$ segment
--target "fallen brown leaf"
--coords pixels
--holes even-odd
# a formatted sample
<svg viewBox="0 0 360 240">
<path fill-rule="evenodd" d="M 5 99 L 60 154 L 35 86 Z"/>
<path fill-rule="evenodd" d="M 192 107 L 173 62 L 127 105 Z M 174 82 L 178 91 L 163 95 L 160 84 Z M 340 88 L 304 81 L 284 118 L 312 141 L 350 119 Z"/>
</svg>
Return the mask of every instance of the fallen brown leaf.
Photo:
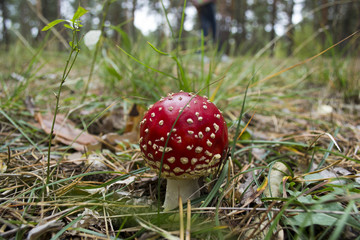
<svg viewBox="0 0 360 240">
<path fill-rule="evenodd" d="M 100 144 L 96 136 L 88 133 L 78 128 L 76 128 L 75 123 L 68 119 L 62 114 L 58 114 L 55 122 L 53 134 L 57 137 L 54 139 L 60 142 L 73 148 L 78 151 L 84 151 L 95 150 L 99 148 Z M 51 114 L 42 115 L 38 112 L 35 116 L 35 118 L 39 123 L 41 127 L 45 132 L 45 133 L 50 134 L 53 120 L 54 116 Z"/>
</svg>

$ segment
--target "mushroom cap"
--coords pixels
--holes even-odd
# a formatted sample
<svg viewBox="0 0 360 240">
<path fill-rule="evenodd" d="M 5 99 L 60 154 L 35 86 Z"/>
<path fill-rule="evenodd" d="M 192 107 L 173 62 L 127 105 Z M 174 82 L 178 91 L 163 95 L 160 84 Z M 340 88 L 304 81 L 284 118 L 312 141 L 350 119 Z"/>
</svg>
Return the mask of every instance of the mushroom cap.
<svg viewBox="0 0 360 240">
<path fill-rule="evenodd" d="M 221 113 L 217 107 L 205 97 L 198 96 L 192 93 L 182 92 L 170 94 L 166 97 L 161 99 L 149 108 L 140 124 L 140 138 L 139 143 L 142 154 L 147 164 L 154 170 L 159 171 L 163 152 L 165 152 L 164 155 L 161 175 L 166 178 L 198 178 L 215 171 L 225 157 L 228 144 L 228 132 L 226 123 Z"/>
</svg>

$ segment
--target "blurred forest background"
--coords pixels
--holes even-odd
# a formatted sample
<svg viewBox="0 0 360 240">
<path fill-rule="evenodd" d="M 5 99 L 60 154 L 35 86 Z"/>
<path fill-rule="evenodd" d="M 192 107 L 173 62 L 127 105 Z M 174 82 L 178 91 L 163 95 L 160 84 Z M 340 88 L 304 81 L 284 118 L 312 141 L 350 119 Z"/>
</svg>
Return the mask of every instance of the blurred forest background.
<svg viewBox="0 0 360 240">
<path fill-rule="evenodd" d="M 271 56 L 283 57 L 303 53 L 307 56 L 315 54 L 360 29 L 360 0 L 317 0 L 226 0 L 217 2 L 217 16 L 219 43 L 227 54 L 231 55 L 240 54 L 253 54 L 268 44 L 275 43 L 269 52 Z M 60 18 L 70 18 L 79 4 L 91 12 L 82 18 L 85 32 L 94 29 L 100 29 L 103 10 L 103 4 L 107 1 L 91 0 L 81 1 L 69 0 L 0 0 L 1 17 L 0 22 L 0 33 L 1 49 L 8 49 L 13 42 L 20 41 L 31 46 L 37 46 L 44 40 L 46 33 L 40 31 L 47 23 Z M 135 40 L 140 36 L 147 34 L 161 42 L 164 37 L 168 37 L 170 33 L 163 12 L 161 1 L 155 0 L 120 0 L 112 2 L 104 24 L 106 36 L 121 45 L 125 32 L 129 38 Z M 185 14 L 185 27 L 182 35 L 183 39 L 200 35 L 199 28 L 199 21 L 196 15 L 196 8 L 188 0 Z M 164 0 L 163 3 L 169 16 L 174 34 L 180 28 L 183 5 L 183 1 L 174 1 Z M 54 35 L 59 44 L 52 44 L 53 51 L 67 46 L 65 32 L 60 25 Z M 345 55 L 358 49 L 359 41 L 335 49 L 340 55 Z M 279 37 L 283 41 L 272 41 Z M 146 30 L 150 25 L 151 31 Z"/>
</svg>

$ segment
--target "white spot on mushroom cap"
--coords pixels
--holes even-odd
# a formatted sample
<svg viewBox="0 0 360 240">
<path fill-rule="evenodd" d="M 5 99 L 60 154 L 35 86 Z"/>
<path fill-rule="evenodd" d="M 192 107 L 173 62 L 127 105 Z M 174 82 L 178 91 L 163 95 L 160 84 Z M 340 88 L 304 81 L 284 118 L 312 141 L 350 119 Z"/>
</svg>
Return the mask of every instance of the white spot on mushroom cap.
<svg viewBox="0 0 360 240">
<path fill-rule="evenodd" d="M 168 162 L 172 164 L 173 163 L 174 163 L 176 159 L 174 158 L 176 157 L 169 157 L 167 160 Z"/>
<path fill-rule="evenodd" d="M 213 123 L 214 128 L 215 130 L 215 134 L 219 129 L 219 125 L 218 125 L 215 123 Z"/>
<path fill-rule="evenodd" d="M 182 141 L 181 136 L 177 136 L 176 139 L 177 139 L 177 143 L 181 143 Z"/>
<path fill-rule="evenodd" d="M 213 139 L 215 139 L 215 137 L 216 137 L 214 133 L 211 133 L 210 137 Z"/>
<path fill-rule="evenodd" d="M 149 129 L 147 128 L 143 131 L 146 133 L 150 132 L 149 131 Z"/>
<path fill-rule="evenodd" d="M 203 119 L 204 118 L 200 116 L 199 118 L 198 116 L 198 121 L 202 121 Z"/>
<path fill-rule="evenodd" d="M 167 109 L 170 111 L 174 110 L 173 109 L 173 107 L 171 106 Z"/>
<path fill-rule="evenodd" d="M 203 108 L 206 109 L 207 109 L 207 105 L 203 105 Z"/>
<path fill-rule="evenodd" d="M 195 148 L 195 152 L 197 153 L 201 153 L 203 149 L 202 147 L 198 146 Z"/>
<path fill-rule="evenodd" d="M 164 123 L 164 121 L 162 120 L 161 121 L 160 119 L 159 124 L 161 127 Z"/>
<path fill-rule="evenodd" d="M 199 138 L 201 138 L 201 140 L 204 136 L 202 132 L 200 131 L 198 134 Z"/>
<path fill-rule="evenodd" d="M 153 111 L 151 114 L 151 117 L 155 117 L 155 113 Z"/>
<path fill-rule="evenodd" d="M 173 172 L 176 173 L 184 172 L 184 170 L 178 167 L 177 167 L 173 169 Z"/>
<path fill-rule="evenodd" d="M 189 130 L 188 133 L 192 135 L 193 133 L 194 135 L 194 131 Z"/>
<path fill-rule="evenodd" d="M 192 124 L 193 122 L 194 121 L 190 118 L 188 118 L 187 121 L 188 124 Z"/>
<path fill-rule="evenodd" d="M 221 157 L 221 155 L 219 154 L 215 154 L 213 158 L 216 159 L 220 159 Z"/>
<path fill-rule="evenodd" d="M 207 150 L 206 149 L 205 154 L 210 157 L 213 155 L 213 154 Z"/>
<path fill-rule="evenodd" d="M 180 161 L 182 164 L 187 164 L 189 161 L 190 160 L 186 157 L 182 157 L 181 156 Z"/>
<path fill-rule="evenodd" d="M 211 147 L 212 146 L 212 142 L 210 140 L 206 140 L 208 141 L 206 142 L 209 147 Z"/>
<path fill-rule="evenodd" d="M 171 147 L 166 147 L 165 150 L 165 152 L 169 152 L 173 150 Z M 162 146 L 160 146 L 159 149 L 160 152 L 164 152 L 164 147 Z"/>
<path fill-rule="evenodd" d="M 210 127 L 206 127 L 205 130 L 207 132 L 209 132 L 211 130 Z"/>
</svg>

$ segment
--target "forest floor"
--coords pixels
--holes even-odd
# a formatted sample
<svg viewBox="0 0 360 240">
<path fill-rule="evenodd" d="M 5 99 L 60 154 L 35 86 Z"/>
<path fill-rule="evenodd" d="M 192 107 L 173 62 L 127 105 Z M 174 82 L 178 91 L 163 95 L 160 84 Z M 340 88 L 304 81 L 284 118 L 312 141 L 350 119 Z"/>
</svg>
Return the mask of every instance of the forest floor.
<svg viewBox="0 0 360 240">
<path fill-rule="evenodd" d="M 203 186 L 200 198 L 178 210 L 163 212 L 158 203 L 163 201 L 166 182 L 158 179 L 157 174 L 149 169 L 141 156 L 138 144 L 139 133 L 138 126 L 146 108 L 168 92 L 180 90 L 172 83 L 166 85 L 167 76 L 134 62 L 118 50 L 117 54 L 109 52 L 96 67 L 88 95 L 83 100 L 82 93 L 91 69 L 88 54 L 80 55 L 66 81 L 60 96 L 57 95 L 66 57 L 60 53 L 47 53 L 31 65 L 31 56 L 22 61 L 14 57 L 1 62 L 0 124 L 0 238 L 9 239 L 140 239 L 269 239 L 275 236 L 279 239 L 357 239 L 360 233 L 360 101 L 359 92 L 360 60 L 349 58 L 335 64 L 331 58 L 322 57 L 288 71 L 278 72 L 302 61 L 295 58 L 288 59 L 239 57 L 223 62 L 213 59 L 208 62 L 200 61 L 197 55 L 185 59 L 184 68 L 197 89 L 207 85 L 197 79 L 205 81 L 209 75 L 213 83 L 208 92 L 223 113 L 229 128 L 229 136 L 232 155 L 227 160 L 220 173 L 200 180 Z M 170 74 L 177 74 L 176 65 L 151 59 L 150 65 Z M 60 98 L 60 106 L 54 127 L 54 136 L 49 154 L 49 136 L 54 117 L 56 95 Z M 145 61 L 154 53 L 138 55 Z M 241 137 L 237 130 L 239 115 Z"/>
</svg>

